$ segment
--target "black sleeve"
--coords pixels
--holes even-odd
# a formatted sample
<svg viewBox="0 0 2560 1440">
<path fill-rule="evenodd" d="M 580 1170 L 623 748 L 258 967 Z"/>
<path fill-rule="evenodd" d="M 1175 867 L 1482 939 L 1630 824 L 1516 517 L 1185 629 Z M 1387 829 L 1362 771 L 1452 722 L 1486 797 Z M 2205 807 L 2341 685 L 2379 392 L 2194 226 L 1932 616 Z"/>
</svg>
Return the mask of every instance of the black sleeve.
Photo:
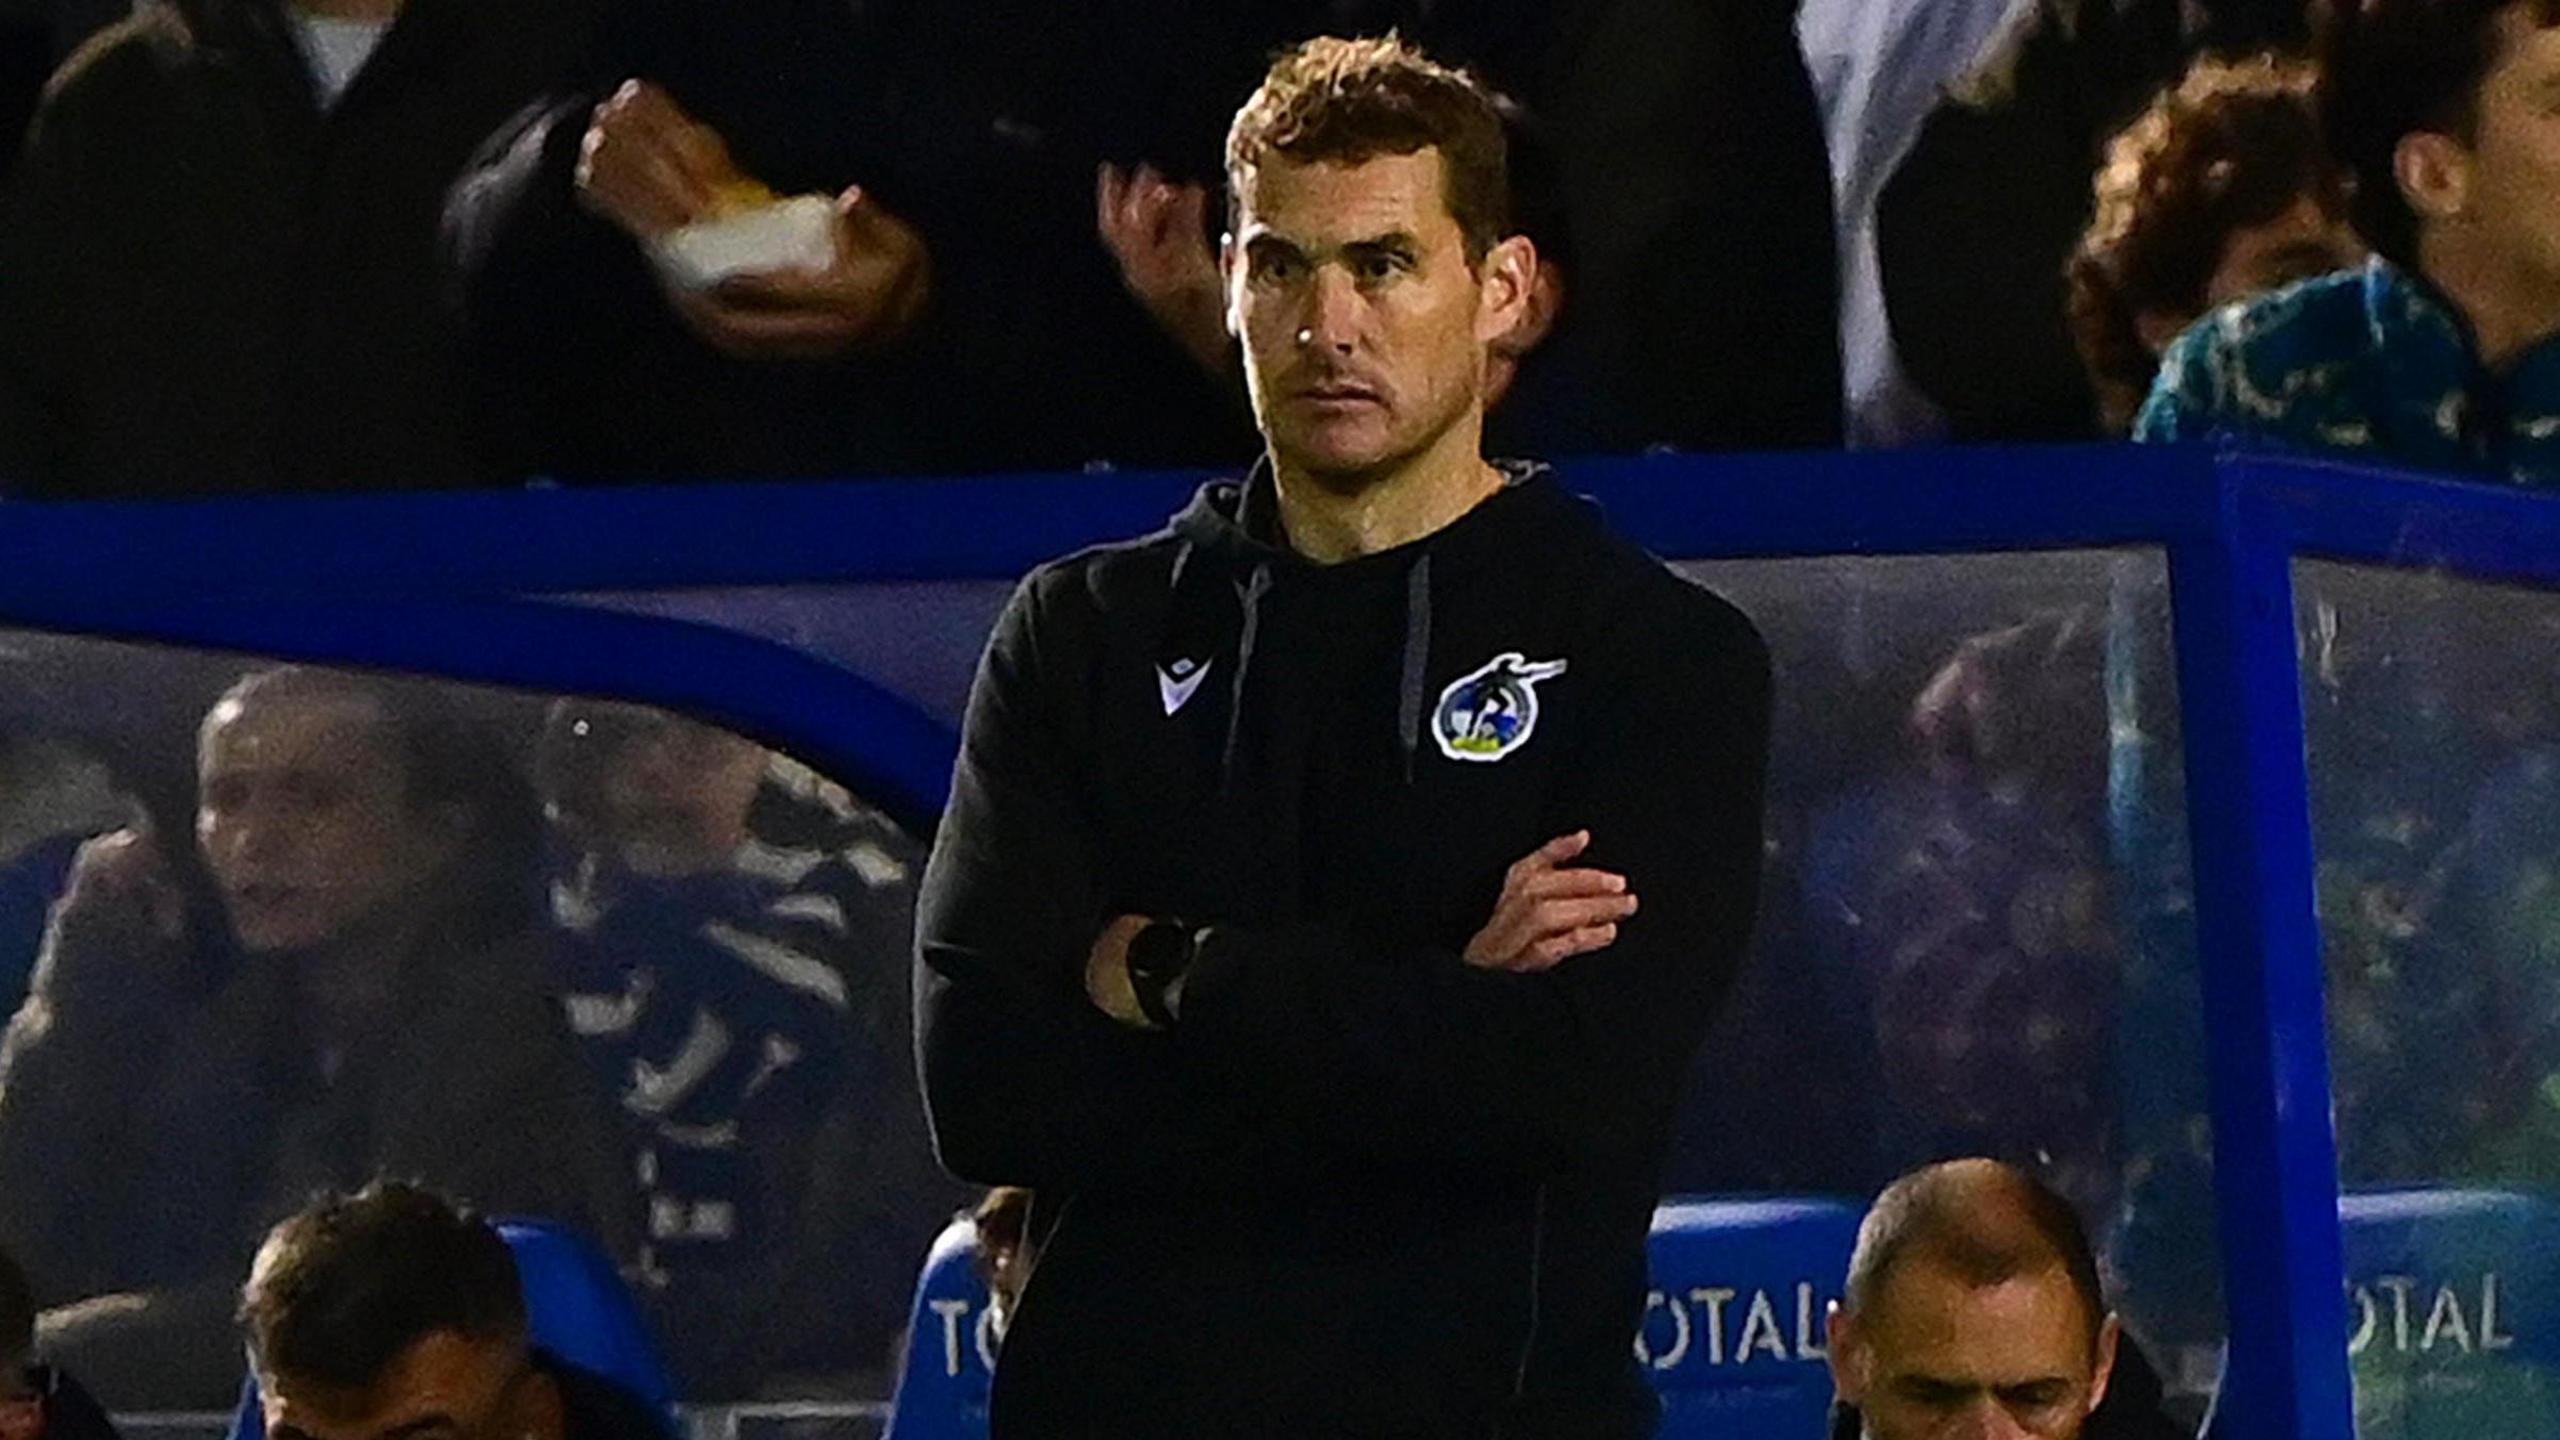
<svg viewBox="0 0 2560 1440">
<path fill-rule="evenodd" d="M 995 628 L 972 692 L 949 806 L 939 829 L 919 899 L 916 1009 L 919 1062 L 936 1151 L 953 1174 L 980 1183 L 1065 1187 L 1100 1180 L 1170 1186 L 1247 1167 L 1252 1125 L 1209 1084 L 1186 1078 L 1177 1048 L 1169 1036 L 1126 1029 L 1097 1011 L 1083 990 L 1083 965 L 1104 918 L 1091 819 L 1075 794 L 1061 702 L 1077 681 L 1060 638 L 1043 619 L 1044 571 L 1023 583 Z"/>
<path fill-rule="evenodd" d="M 1737 966 L 1756 900 L 1769 703 L 1766 653 L 1745 619 L 1701 592 L 1687 591 L 1657 615 L 1626 615 L 1605 630 L 1624 651 L 1576 754 L 1551 825 L 1556 834 L 1586 827 L 1594 837 L 1583 862 L 1625 874 L 1642 905 L 1612 946 L 1533 976 L 1477 969 L 1452 952 L 1379 958 L 1345 935 L 1318 925 L 1271 934 L 1212 928 L 1188 984 L 1179 1032 L 1187 1059 L 1312 1132 L 1324 1146 L 1386 1163 L 1457 1164 L 1532 1173 L 1646 1146 L 1676 1100 L 1681 1078 Z"/>
</svg>

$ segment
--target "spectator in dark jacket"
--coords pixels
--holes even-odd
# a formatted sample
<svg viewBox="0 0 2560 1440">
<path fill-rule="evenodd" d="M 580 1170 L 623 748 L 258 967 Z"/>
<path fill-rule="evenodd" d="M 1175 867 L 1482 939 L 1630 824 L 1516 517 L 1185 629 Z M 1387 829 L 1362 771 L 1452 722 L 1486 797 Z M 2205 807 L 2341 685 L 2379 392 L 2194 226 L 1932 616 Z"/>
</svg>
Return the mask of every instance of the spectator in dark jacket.
<svg viewBox="0 0 2560 1440">
<path fill-rule="evenodd" d="M 1231 459 L 1249 448 L 1242 420 L 1123 293 L 1090 228 L 1092 180 L 1120 74 L 1094 53 L 1116 12 L 998 0 L 930 4 L 917 0 L 761 0 L 711 11 L 675 0 L 613 0 L 599 48 L 496 137 L 450 202 L 447 241 L 469 324 L 478 384 L 514 465 L 575 479 L 844 474 L 1073 466 L 1092 460 Z M 834 196 L 841 214 L 833 268 L 749 275 L 706 288 L 687 286 L 650 249 L 671 230 L 715 214 L 715 191 L 750 180 L 778 193 Z"/>
<path fill-rule="evenodd" d="M 193 935 L 152 842 L 129 832 L 92 844 L 58 913 L 33 993 L 10 1027 L 0 1067 L 0 1235 L 37 1262 L 48 1352 L 74 1364 L 118 1406 L 197 1408 L 224 1403 L 238 1376 L 227 1298 L 260 1231 L 319 1186 L 351 1184 L 383 1169 L 426 1178 L 486 1203 L 558 1217 L 617 1240 L 629 1229 L 611 1111 L 574 1051 L 542 972 L 528 884 L 537 864 L 530 799 L 510 795 L 488 746 L 432 692 L 339 674 L 291 669 L 259 673 L 235 686 L 209 714 L 201 732 L 195 833 L 220 896 L 225 935 Z"/>
<path fill-rule="evenodd" d="M 690 1399 L 749 1395 L 768 1374 L 880 1366 L 902 1326 L 913 1259 L 961 1193 L 935 1173 L 916 1092 L 905 1000 L 918 847 L 881 815 L 811 769 L 742 737 L 647 707 L 563 700 L 546 726 L 540 774 L 556 837 L 551 909 L 571 1028 L 623 1108 L 641 1151 L 634 1170 L 644 1223 L 637 1276 Z"/>
<path fill-rule="evenodd" d="M 118 1432 L 102 1408 L 68 1373 L 34 1362 L 35 1303 L 26 1276 L 5 1253 L 0 1253 L 0 1440 L 118 1440 Z"/>
<path fill-rule="evenodd" d="M 2157 1411 L 2157 1382 L 2118 1388 L 2129 1351 L 2103 1295 L 2095 1256 L 2069 1203 L 2019 1169 L 1973 1158 L 1932 1165 L 1902 1177 L 1881 1192 L 1861 1225 L 1841 1300 L 1829 1317 L 1829 1356 L 1840 1403 L 1834 1414 L 1833 1440 L 1916 1440 L 1954 1432 L 2050 1440 L 2183 1440 L 2183 1431 Z"/>
<path fill-rule="evenodd" d="M 88 44 L 52 80 L 0 216 L 0 487 L 21 495 L 73 497 L 455 485 L 486 478 L 465 437 L 450 329 L 441 317 L 434 249 L 443 194 L 475 146 L 585 43 L 587 0 L 144 0 L 132 16 Z"/>
</svg>

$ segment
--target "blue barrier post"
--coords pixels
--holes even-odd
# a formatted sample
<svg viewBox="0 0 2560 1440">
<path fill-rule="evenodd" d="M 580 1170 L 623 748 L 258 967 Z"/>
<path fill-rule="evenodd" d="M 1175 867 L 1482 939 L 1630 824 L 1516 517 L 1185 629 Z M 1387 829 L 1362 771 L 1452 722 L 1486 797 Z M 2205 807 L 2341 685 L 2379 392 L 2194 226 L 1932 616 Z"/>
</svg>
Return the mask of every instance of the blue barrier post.
<svg viewBox="0 0 2560 1440">
<path fill-rule="evenodd" d="M 2170 544 L 2197 926 L 2210 1063 L 2216 1174 L 2230 1350 L 2214 1426 L 2214 1440 L 2353 1440 L 2353 1410 L 2314 869 L 2291 569 L 2284 531 L 2241 474 L 2217 468 L 2212 526 Z"/>
</svg>

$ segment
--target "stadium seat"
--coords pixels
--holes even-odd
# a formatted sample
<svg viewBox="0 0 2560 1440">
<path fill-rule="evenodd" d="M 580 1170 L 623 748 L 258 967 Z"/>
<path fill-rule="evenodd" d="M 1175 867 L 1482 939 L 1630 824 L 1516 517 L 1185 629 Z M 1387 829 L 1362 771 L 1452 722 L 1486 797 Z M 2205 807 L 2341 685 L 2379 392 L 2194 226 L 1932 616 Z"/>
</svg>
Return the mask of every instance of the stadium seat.
<svg viewBox="0 0 2560 1440">
<path fill-rule="evenodd" d="M 2350 1290 L 2348 1314 L 2360 1440 L 2455 1440 L 2560 1434 L 2560 1206 L 2543 1197 L 2490 1190 L 2428 1188 L 2345 1195 L 2340 1206 Z"/>
<path fill-rule="evenodd" d="M 619 1384 L 666 1416 L 670 1440 L 680 1432 L 674 1416 L 672 1384 L 630 1296 L 608 1259 L 591 1242 L 570 1229 L 544 1221 L 513 1219 L 496 1223 L 516 1259 L 535 1343 L 560 1359 Z M 229 1440 L 264 1440 L 263 1414 L 254 1374 L 245 1381 Z"/>
<path fill-rule="evenodd" d="M 1703 1440 L 1732 1436 L 1817 1437 L 1823 1434 L 1832 1396 L 1823 1321 L 1829 1302 L 1837 1298 L 1863 1211 L 1858 1202 L 1824 1197 L 1774 1197 L 1743 1199 L 1676 1199 L 1658 1208 L 1650 1237 L 1653 1290 L 1635 1351 L 1664 1402 L 1663 1440 Z"/>
<path fill-rule="evenodd" d="M 1832 1392 L 1822 1341 L 1825 1307 L 1837 1294 L 1862 1212 L 1855 1202 L 1827 1198 L 1679 1199 L 1657 1210 L 1650 1243 L 1654 1289 L 1635 1350 L 1665 1404 L 1664 1440 L 1730 1436 L 1813 1437 L 1822 1434 Z M 987 1292 L 974 1267 L 975 1227 L 965 1216 L 945 1229 L 927 1258 L 911 1314 L 908 1351 L 885 1440 L 984 1440 L 995 1337 L 986 1318 Z"/>
<path fill-rule="evenodd" d="M 976 1226 L 965 1215 L 949 1224 L 932 1247 L 919 1280 L 911 1314 L 906 1358 L 884 1440 L 982 1440 L 986 1433 L 992 1357 L 996 1338 L 987 1317 L 989 1294 L 975 1266 Z"/>
</svg>

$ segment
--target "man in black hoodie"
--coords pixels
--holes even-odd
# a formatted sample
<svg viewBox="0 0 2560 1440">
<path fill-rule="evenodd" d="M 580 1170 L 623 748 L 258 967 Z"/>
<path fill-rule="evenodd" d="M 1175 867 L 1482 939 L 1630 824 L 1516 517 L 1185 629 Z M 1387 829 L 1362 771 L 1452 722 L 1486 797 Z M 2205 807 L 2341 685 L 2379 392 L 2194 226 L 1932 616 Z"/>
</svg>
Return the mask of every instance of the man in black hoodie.
<svg viewBox="0 0 2560 1440">
<path fill-rule="evenodd" d="M 1645 1239 L 1678 1083 L 1735 966 L 1754 904 L 1768 703 L 1766 654 L 1745 618 L 1613 535 L 1539 467 L 1490 465 L 1479 451 L 1487 352 L 1525 304 L 1536 256 L 1505 224 L 1501 123 L 1481 88 L 1393 41 L 1313 40 L 1280 60 L 1231 130 L 1227 295 L 1268 457 L 1244 483 L 1211 484 L 1167 531 L 1044 566 L 1021 585 L 986 653 L 920 913 L 920 1050 L 940 1154 L 965 1179 L 1034 1187 L 1033 1262 L 994 1387 L 997 1436 L 1648 1436 L 1657 1410 L 1631 1354 L 1646 1289 Z"/>
</svg>

